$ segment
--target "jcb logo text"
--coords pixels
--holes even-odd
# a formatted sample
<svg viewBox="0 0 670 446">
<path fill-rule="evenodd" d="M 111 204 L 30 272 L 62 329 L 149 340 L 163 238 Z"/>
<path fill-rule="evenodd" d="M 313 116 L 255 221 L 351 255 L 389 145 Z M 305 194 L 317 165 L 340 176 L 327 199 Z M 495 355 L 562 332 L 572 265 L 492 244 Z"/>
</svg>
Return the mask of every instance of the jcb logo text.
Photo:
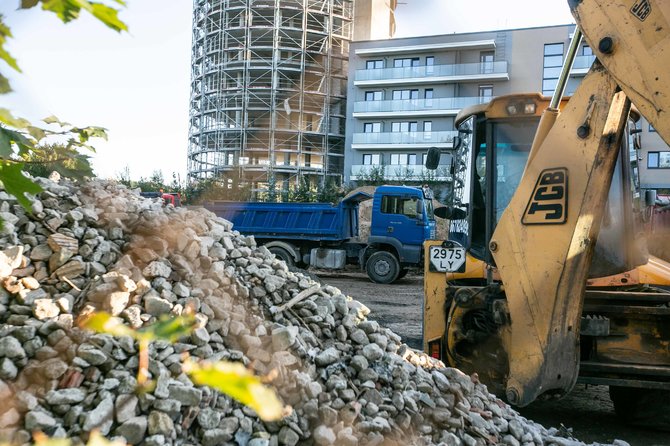
<svg viewBox="0 0 670 446">
<path fill-rule="evenodd" d="M 540 224 L 561 224 L 566 222 L 567 218 L 568 172 L 566 168 L 555 168 L 542 171 L 538 179 L 523 216 L 522 223 L 527 225 Z"/>
<path fill-rule="evenodd" d="M 647 0 L 640 0 L 635 3 L 631 9 L 631 13 L 641 21 L 645 21 L 651 12 L 651 3 Z"/>
</svg>

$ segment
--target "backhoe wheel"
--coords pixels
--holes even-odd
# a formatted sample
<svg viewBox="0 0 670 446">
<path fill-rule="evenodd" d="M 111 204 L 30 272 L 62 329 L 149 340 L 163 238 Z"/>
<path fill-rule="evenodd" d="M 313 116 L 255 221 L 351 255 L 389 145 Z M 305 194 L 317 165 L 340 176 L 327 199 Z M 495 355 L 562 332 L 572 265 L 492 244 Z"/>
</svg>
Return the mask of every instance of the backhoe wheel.
<svg viewBox="0 0 670 446">
<path fill-rule="evenodd" d="M 367 261 L 366 266 L 367 276 L 374 282 L 382 284 L 390 284 L 396 280 L 400 271 L 400 266 L 398 261 L 395 256 L 388 252 L 384 251 L 378 251 L 371 255 Z"/>
<path fill-rule="evenodd" d="M 294 259 L 289 252 L 285 248 L 274 246 L 267 249 L 272 253 L 279 259 L 285 262 L 288 267 L 292 267 L 296 265 Z"/>
<path fill-rule="evenodd" d="M 670 391 L 666 390 L 646 389 L 611 386 L 609 388 L 610 399 L 613 403 L 617 417 L 629 424 L 661 430 L 670 431 Z"/>
</svg>

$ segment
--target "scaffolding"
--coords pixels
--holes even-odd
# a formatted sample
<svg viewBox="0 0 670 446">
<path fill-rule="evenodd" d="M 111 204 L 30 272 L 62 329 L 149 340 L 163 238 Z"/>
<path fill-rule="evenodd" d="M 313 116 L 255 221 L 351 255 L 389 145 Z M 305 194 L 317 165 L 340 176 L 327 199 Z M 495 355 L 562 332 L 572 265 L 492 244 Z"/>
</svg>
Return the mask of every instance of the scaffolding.
<svg viewBox="0 0 670 446">
<path fill-rule="evenodd" d="M 341 182 L 343 168 L 347 78 L 349 45 L 353 32 L 353 0 L 194 0 L 191 91 L 188 161 L 188 176 L 195 180 L 236 174 L 241 175 L 257 189 L 267 188 L 270 181 L 279 189 L 288 189 L 298 184 L 304 178 L 309 184 L 323 184 L 330 179 Z"/>
</svg>

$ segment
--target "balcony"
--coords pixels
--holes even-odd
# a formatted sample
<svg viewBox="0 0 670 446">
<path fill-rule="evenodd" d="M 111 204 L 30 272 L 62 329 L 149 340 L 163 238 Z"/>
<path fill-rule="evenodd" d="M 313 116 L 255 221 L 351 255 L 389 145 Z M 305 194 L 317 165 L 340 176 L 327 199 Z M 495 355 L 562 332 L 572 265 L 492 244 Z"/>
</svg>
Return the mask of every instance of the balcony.
<svg viewBox="0 0 670 446">
<path fill-rule="evenodd" d="M 414 84 L 420 84 L 444 82 L 471 82 L 505 80 L 509 80 L 507 61 L 499 61 L 495 62 L 475 63 L 395 68 L 365 69 L 356 71 L 354 86 L 368 86 Z"/>
<path fill-rule="evenodd" d="M 383 179 L 390 180 L 415 181 L 419 182 L 430 181 L 441 181 L 450 182 L 451 178 L 448 172 L 448 166 L 441 166 L 436 170 L 429 170 L 421 165 L 386 165 L 382 166 L 364 165 L 352 165 L 350 180 L 364 180 L 373 173 L 377 176 L 381 174 L 381 169 L 383 169 Z"/>
<path fill-rule="evenodd" d="M 381 118 L 419 116 L 455 116 L 462 109 L 472 105 L 486 103 L 490 101 L 494 97 L 457 97 L 453 98 L 414 99 L 400 100 L 360 101 L 354 104 L 353 118 L 373 118 L 377 117 Z"/>
<path fill-rule="evenodd" d="M 596 57 L 595 55 L 588 55 L 584 56 L 577 56 L 574 61 L 570 74 L 573 76 L 583 76 L 587 73 L 590 68 Z"/>
<path fill-rule="evenodd" d="M 401 132 L 353 133 L 352 149 L 371 149 L 375 148 L 379 149 L 420 148 L 428 148 L 432 147 L 445 148 L 453 148 L 453 138 L 459 133 L 456 131 L 435 131 L 431 132 Z"/>
</svg>

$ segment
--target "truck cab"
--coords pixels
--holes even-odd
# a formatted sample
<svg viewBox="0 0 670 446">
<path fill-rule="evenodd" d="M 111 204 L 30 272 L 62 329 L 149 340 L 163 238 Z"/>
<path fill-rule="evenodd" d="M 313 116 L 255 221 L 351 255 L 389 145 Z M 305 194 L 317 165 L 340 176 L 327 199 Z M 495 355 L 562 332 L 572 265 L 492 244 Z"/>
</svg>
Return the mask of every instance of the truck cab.
<svg viewBox="0 0 670 446">
<path fill-rule="evenodd" d="M 368 247 L 365 252 L 366 260 L 360 264 L 365 265 L 367 273 L 375 282 L 390 283 L 405 276 L 410 266 L 421 264 L 424 240 L 435 238 L 436 228 L 433 210 L 432 193 L 427 187 L 419 188 L 400 186 L 381 186 L 376 189 L 373 199 L 371 230 L 368 242 Z"/>
</svg>

